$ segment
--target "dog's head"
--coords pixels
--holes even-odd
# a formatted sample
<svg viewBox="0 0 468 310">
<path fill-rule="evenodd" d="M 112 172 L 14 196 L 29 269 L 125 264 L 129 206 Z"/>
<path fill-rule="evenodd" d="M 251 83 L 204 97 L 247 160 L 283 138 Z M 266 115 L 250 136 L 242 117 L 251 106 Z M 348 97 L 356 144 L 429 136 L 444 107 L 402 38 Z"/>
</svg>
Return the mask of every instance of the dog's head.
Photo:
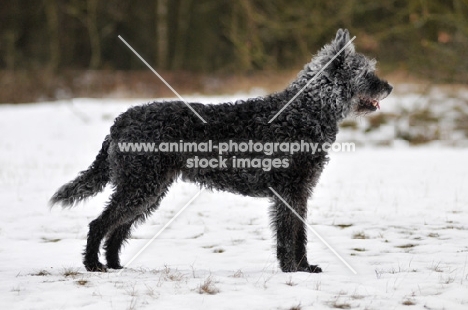
<svg viewBox="0 0 468 310">
<path fill-rule="evenodd" d="M 356 52 L 350 38 L 348 30 L 339 29 L 334 40 L 330 44 L 325 46 L 319 53 L 322 67 L 330 62 L 328 66 L 324 69 L 324 73 L 329 79 L 338 83 L 340 82 L 348 84 L 346 88 L 349 92 L 348 99 L 343 103 L 351 105 L 343 109 L 357 114 L 368 113 L 375 111 L 380 107 L 380 101 L 388 96 L 391 92 L 393 88 L 388 82 L 379 78 L 375 72 L 375 67 L 376 61 Z"/>
</svg>

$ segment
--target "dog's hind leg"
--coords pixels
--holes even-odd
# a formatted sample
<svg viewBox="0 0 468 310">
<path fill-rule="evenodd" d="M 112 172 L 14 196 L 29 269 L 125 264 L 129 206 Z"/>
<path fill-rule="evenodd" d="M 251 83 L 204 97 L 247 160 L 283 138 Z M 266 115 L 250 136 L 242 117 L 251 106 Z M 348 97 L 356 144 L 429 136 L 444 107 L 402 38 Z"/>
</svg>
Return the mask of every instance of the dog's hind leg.
<svg viewBox="0 0 468 310">
<path fill-rule="evenodd" d="M 122 186 L 117 186 L 105 209 L 99 217 L 92 221 L 89 225 L 89 231 L 87 241 L 87 245 L 84 254 L 84 265 L 88 271 L 105 271 L 107 267 L 100 263 L 98 258 L 101 241 L 109 234 L 119 227 L 123 226 L 121 230 L 116 231 L 115 242 L 111 247 L 115 247 L 116 249 L 120 249 L 121 242 L 116 242 L 119 240 L 123 241 L 128 235 L 133 221 L 145 213 L 149 206 L 153 204 L 154 200 L 154 191 L 152 191 L 150 186 L 137 188 L 128 185 Z"/>
<path fill-rule="evenodd" d="M 135 197 L 122 190 L 117 189 L 110 199 L 109 203 L 101 215 L 89 224 L 89 230 L 87 240 L 87 244 L 85 250 L 83 263 L 88 271 L 106 271 L 106 266 L 105 266 L 99 262 L 99 250 L 102 239 L 117 227 L 125 224 L 134 219 L 136 210 L 140 207 L 141 203 L 140 199 L 134 199 Z"/>
<path fill-rule="evenodd" d="M 108 234 L 107 238 L 104 245 L 107 264 L 107 267 L 113 269 L 119 269 L 123 268 L 120 263 L 119 253 L 120 253 L 123 244 L 131 235 L 131 230 L 133 226 L 139 223 L 143 223 L 150 214 L 158 208 L 160 203 L 166 192 L 167 186 L 158 197 L 155 202 L 148 207 L 143 213 L 137 216 L 129 222 L 121 225 L 115 229 L 112 233 Z"/>
<path fill-rule="evenodd" d="M 123 268 L 120 264 L 119 254 L 122 246 L 125 241 L 130 237 L 131 233 L 132 226 L 137 222 L 144 220 L 144 216 L 142 214 L 133 220 L 116 228 L 112 233 L 108 235 L 104 246 L 107 264 L 107 267 L 113 269 L 121 269 Z"/>
</svg>

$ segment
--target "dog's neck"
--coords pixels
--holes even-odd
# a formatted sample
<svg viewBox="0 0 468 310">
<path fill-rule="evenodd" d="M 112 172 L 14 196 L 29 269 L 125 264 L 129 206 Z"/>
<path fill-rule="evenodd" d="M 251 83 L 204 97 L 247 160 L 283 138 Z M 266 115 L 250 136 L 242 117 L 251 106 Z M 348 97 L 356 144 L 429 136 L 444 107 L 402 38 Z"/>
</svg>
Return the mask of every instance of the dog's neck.
<svg viewBox="0 0 468 310">
<path fill-rule="evenodd" d="M 286 97 L 293 98 L 296 94 L 302 90 L 302 92 L 292 104 L 301 106 L 306 110 L 314 112 L 320 111 L 320 116 L 327 115 L 327 119 L 325 121 L 329 122 L 333 120 L 338 123 L 348 116 L 351 111 L 351 101 L 352 95 L 350 79 L 347 77 L 339 80 L 337 76 L 333 77 L 325 70 L 321 71 L 321 67 L 316 60 L 306 64 L 302 71 L 300 71 L 297 77 L 284 91 Z M 347 83 L 343 83 L 342 80 L 350 80 Z"/>
</svg>

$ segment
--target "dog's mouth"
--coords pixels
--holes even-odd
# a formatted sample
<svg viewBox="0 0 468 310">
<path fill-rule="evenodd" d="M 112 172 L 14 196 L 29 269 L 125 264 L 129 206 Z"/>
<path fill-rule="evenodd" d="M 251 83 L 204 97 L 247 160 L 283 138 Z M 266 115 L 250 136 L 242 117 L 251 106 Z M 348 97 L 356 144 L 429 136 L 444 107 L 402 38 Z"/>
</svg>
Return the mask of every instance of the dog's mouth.
<svg viewBox="0 0 468 310">
<path fill-rule="evenodd" d="M 383 88 L 382 86 L 382 90 L 377 93 L 362 93 L 357 96 L 358 101 L 355 109 L 357 113 L 366 113 L 373 112 L 380 108 L 380 101 L 386 98 L 392 91 L 393 87 L 386 82 Z"/>
<path fill-rule="evenodd" d="M 380 108 L 380 99 L 362 96 L 361 97 L 360 95 L 358 104 L 356 108 L 357 112 L 370 112 L 375 111 Z"/>
<path fill-rule="evenodd" d="M 356 107 L 356 112 L 361 113 L 371 112 L 375 111 L 380 108 L 380 101 L 384 99 L 388 96 L 391 91 L 391 89 L 388 91 L 386 91 L 376 96 L 362 95 L 358 96 L 358 103 Z"/>
</svg>

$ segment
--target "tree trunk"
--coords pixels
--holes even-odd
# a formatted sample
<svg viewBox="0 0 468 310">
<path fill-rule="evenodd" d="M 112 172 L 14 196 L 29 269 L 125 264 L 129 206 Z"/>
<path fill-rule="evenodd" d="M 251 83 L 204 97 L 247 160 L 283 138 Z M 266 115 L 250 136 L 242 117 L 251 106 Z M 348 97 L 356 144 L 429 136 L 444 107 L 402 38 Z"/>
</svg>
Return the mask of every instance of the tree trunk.
<svg viewBox="0 0 468 310">
<path fill-rule="evenodd" d="M 100 39 L 97 22 L 97 11 L 99 0 L 87 0 L 87 7 L 86 24 L 88 31 L 90 40 L 91 48 L 91 52 L 90 69 L 98 69 L 101 64 L 101 44 Z"/>
<path fill-rule="evenodd" d="M 172 67 L 174 69 L 179 69 L 183 68 L 186 50 L 187 40 L 187 32 L 189 27 L 190 19 L 190 12 L 192 0 L 182 0 L 180 3 L 178 15 L 177 40 L 175 41 L 174 56 L 173 54 Z"/>
<path fill-rule="evenodd" d="M 156 7 L 156 28 L 157 38 L 156 42 L 157 58 L 157 62 L 158 68 L 165 69 L 167 68 L 168 40 L 167 33 L 168 33 L 167 20 L 168 3 L 167 0 L 157 0 Z"/>
<path fill-rule="evenodd" d="M 56 0 L 44 0 L 45 11 L 46 15 L 48 28 L 49 38 L 49 68 L 53 71 L 57 71 L 60 64 L 61 52 L 60 48 L 59 33 L 59 18 L 58 5 Z"/>
</svg>

